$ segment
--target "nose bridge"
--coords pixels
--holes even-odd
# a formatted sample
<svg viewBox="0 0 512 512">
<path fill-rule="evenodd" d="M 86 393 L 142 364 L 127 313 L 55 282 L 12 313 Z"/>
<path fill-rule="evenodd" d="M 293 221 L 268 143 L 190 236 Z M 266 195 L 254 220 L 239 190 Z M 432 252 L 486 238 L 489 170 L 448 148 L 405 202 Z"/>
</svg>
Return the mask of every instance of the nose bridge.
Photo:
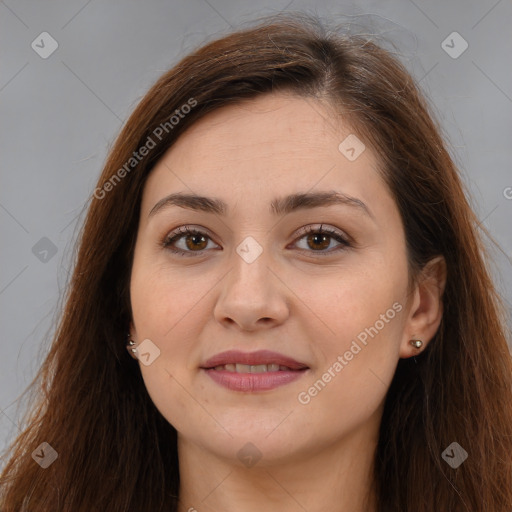
<svg viewBox="0 0 512 512">
<path fill-rule="evenodd" d="M 242 241 L 233 251 L 230 263 L 231 269 L 222 287 L 222 291 L 216 304 L 215 313 L 219 321 L 230 319 L 244 328 L 254 327 L 260 319 L 264 319 L 267 324 L 269 319 L 279 323 L 286 318 L 288 310 L 286 298 L 279 281 L 270 269 L 272 265 L 272 258 L 269 249 L 264 249 L 263 244 L 257 241 L 255 237 L 247 236 Z"/>
<path fill-rule="evenodd" d="M 256 240 L 253 236 L 246 236 L 238 246 L 236 246 L 231 258 L 232 270 L 229 280 L 229 284 L 230 292 L 243 301 L 251 300 L 255 305 L 264 301 L 268 301 L 269 289 L 274 283 L 270 283 L 271 278 L 271 273 L 268 268 L 271 262 L 271 256 L 267 247 L 264 250 L 262 236 L 260 236 L 261 243 Z"/>
</svg>

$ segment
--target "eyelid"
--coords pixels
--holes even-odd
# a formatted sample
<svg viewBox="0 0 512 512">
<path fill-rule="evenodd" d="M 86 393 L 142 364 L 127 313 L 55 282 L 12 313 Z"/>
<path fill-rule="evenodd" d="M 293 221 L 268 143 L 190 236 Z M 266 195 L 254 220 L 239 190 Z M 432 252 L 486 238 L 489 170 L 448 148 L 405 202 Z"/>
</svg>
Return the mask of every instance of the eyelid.
<svg viewBox="0 0 512 512">
<path fill-rule="evenodd" d="M 200 228 L 193 225 L 184 225 L 172 230 L 161 239 L 159 245 L 160 246 L 172 252 L 183 255 L 194 255 L 194 251 L 184 251 L 180 249 L 174 249 L 171 244 L 176 241 L 188 235 L 203 235 L 213 242 L 216 243 L 210 233 L 206 228 L 200 227 Z M 205 250 L 197 251 L 197 255 L 205 254 Z"/>
<path fill-rule="evenodd" d="M 294 233 L 294 237 L 300 236 L 301 237 L 307 234 L 320 232 L 321 233 L 329 235 L 333 237 L 338 237 L 344 240 L 347 244 L 353 242 L 353 239 L 349 235 L 337 228 L 327 225 L 327 226 L 323 223 L 315 225 L 310 225 L 304 226 Z"/>
</svg>

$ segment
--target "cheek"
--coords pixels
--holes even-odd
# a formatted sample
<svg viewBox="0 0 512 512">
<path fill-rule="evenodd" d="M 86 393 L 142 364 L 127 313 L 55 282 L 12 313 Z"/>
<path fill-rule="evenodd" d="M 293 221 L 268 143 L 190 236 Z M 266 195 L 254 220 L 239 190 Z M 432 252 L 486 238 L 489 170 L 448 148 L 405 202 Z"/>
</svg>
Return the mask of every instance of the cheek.
<svg viewBox="0 0 512 512">
<path fill-rule="evenodd" d="M 149 366 L 139 362 L 140 370 L 148 393 L 152 401 L 163 416 L 178 430 L 185 426 L 183 419 L 189 417 L 197 404 L 189 394 L 191 373 L 191 354 L 199 336 L 201 321 L 198 316 L 200 312 L 197 307 L 204 290 L 188 283 L 179 283 L 184 278 L 159 265 L 139 266 L 134 262 L 130 286 L 131 301 L 136 334 L 139 342 L 149 338 L 159 350 L 159 355 Z M 200 415 L 202 411 L 198 410 L 193 413 Z"/>
<path fill-rule="evenodd" d="M 348 294 L 342 298 L 351 298 L 350 307 L 332 306 L 325 314 L 336 334 L 318 339 L 318 344 L 323 346 L 322 359 L 309 379 L 305 382 L 296 399 L 307 416 L 320 419 L 334 438 L 340 428 L 349 430 L 356 427 L 373 415 L 382 403 L 390 386 L 399 358 L 399 346 L 402 318 L 399 304 L 387 293 L 366 295 L 359 290 L 360 295 Z"/>
<path fill-rule="evenodd" d="M 332 279 L 318 282 L 308 295 L 307 306 L 322 322 L 313 321 L 322 327 L 315 333 L 310 322 L 311 337 L 315 342 L 315 350 L 320 356 L 314 377 L 321 380 L 317 386 L 321 389 L 326 380 L 333 394 L 331 398 L 341 404 L 345 402 L 358 408 L 358 398 L 364 401 L 375 392 L 377 401 L 381 399 L 391 381 L 398 362 L 405 306 L 401 303 L 408 276 L 400 270 L 400 261 L 390 262 L 375 256 L 371 263 L 340 272 Z M 322 392 L 325 398 L 331 393 Z M 338 372 L 333 366 L 337 363 Z M 326 373 L 331 369 L 331 374 Z"/>
<path fill-rule="evenodd" d="M 333 371 L 334 375 L 329 382 L 325 383 L 321 377 L 312 383 L 310 387 L 303 390 L 297 401 L 297 416 L 308 418 L 311 424 L 321 424 L 322 435 L 333 440 L 338 439 L 342 435 L 361 428 L 373 416 L 377 414 L 384 400 L 389 387 L 387 381 L 372 374 L 362 360 L 354 359 L 338 373 Z M 374 368 L 375 374 L 381 373 L 379 369 Z"/>
<path fill-rule="evenodd" d="M 323 326 L 321 334 L 332 339 L 347 340 L 353 338 L 362 331 L 375 325 L 378 331 L 389 332 L 392 324 L 396 327 L 400 311 L 404 305 L 396 304 L 402 298 L 407 276 L 395 273 L 391 267 L 382 265 L 380 271 L 378 265 L 374 265 L 370 271 L 353 268 L 324 279 L 306 279 L 299 281 L 295 278 L 294 290 L 301 299 L 308 318 L 316 317 Z"/>
<path fill-rule="evenodd" d="M 179 332 L 183 333 L 184 325 L 190 327 L 192 316 L 196 319 L 201 310 L 198 306 L 206 290 L 213 285 L 205 281 L 205 276 L 199 276 L 196 283 L 195 278 L 184 279 L 183 273 L 175 269 L 168 268 L 161 264 L 156 264 L 143 266 L 134 264 L 130 287 L 131 301 L 135 325 L 138 336 L 158 339 L 166 343 L 173 339 L 178 339 L 175 333 Z"/>
<path fill-rule="evenodd" d="M 166 363 L 162 358 L 158 358 L 152 365 L 146 367 L 141 364 L 141 372 L 145 386 L 151 400 L 160 413 L 176 430 L 180 431 L 184 429 L 187 423 L 185 420 L 191 414 L 199 414 L 199 411 L 194 411 L 195 403 L 185 391 L 183 384 L 181 384 L 182 377 L 179 375 L 175 375 L 172 368 L 168 369 Z"/>
</svg>

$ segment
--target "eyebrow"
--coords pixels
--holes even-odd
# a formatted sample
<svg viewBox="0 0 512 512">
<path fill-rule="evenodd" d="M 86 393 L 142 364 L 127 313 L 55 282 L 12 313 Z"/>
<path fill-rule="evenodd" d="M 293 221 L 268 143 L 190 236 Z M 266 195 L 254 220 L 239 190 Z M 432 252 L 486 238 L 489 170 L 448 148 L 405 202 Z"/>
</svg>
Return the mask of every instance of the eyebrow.
<svg viewBox="0 0 512 512">
<path fill-rule="evenodd" d="M 353 207 L 375 220 L 375 217 L 365 203 L 359 199 L 343 193 L 332 191 L 318 192 L 298 193 L 275 199 L 270 203 L 270 213 L 277 216 L 287 214 L 298 210 L 309 209 L 334 205 L 343 205 Z M 229 209 L 227 204 L 222 199 L 183 193 L 173 193 L 163 198 L 156 203 L 149 213 L 148 217 L 152 217 L 158 212 L 162 211 L 170 207 L 175 206 L 191 210 L 198 211 L 225 216 Z"/>
</svg>

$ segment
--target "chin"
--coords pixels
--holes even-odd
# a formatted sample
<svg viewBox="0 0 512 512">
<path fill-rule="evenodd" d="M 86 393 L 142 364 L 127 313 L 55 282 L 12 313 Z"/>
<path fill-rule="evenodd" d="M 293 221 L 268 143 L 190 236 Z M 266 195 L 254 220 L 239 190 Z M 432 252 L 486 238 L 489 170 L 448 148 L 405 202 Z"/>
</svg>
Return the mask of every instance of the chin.
<svg viewBox="0 0 512 512">
<path fill-rule="evenodd" d="M 230 464 L 234 463 L 241 467 L 251 468 L 255 466 L 261 468 L 279 465 L 285 462 L 289 462 L 295 459 L 299 460 L 305 457 L 297 443 L 290 439 L 286 442 L 277 435 L 275 439 L 271 439 L 264 434 L 259 435 L 248 433 L 246 435 L 234 436 L 228 440 L 223 439 L 217 443 L 212 443 L 213 439 L 205 440 L 205 447 L 220 458 L 224 459 Z"/>
<path fill-rule="evenodd" d="M 214 415 L 222 427 L 217 424 L 217 428 L 212 431 L 207 431 L 203 428 L 199 431 L 191 432 L 190 436 L 185 435 L 189 440 L 221 458 L 239 463 L 248 467 L 257 460 L 258 467 L 275 465 L 290 460 L 304 457 L 313 447 L 308 445 L 312 443 L 311 435 L 305 436 L 307 432 L 305 428 L 301 428 L 296 424 L 287 420 L 283 421 L 287 414 L 271 415 L 264 418 L 253 415 L 244 415 L 238 412 L 237 419 L 219 415 Z"/>
</svg>

